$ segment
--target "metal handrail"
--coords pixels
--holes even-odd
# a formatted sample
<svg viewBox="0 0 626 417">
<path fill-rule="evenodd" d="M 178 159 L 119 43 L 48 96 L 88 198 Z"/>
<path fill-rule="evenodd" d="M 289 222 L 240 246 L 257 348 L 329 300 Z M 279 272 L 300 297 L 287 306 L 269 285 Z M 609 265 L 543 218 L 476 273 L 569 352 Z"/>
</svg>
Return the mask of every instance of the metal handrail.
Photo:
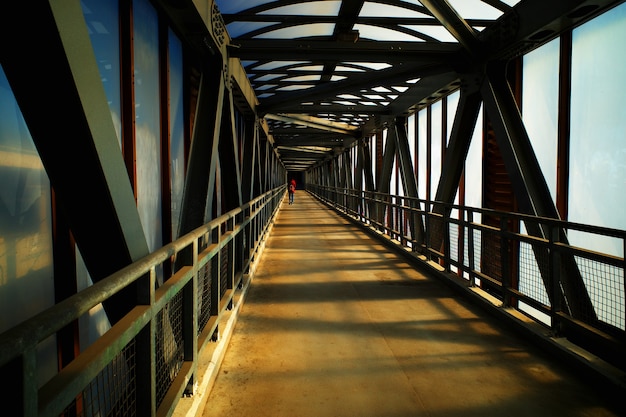
<svg viewBox="0 0 626 417">
<path fill-rule="evenodd" d="M 147 343 L 138 343 L 137 350 L 148 346 L 147 356 L 156 358 L 155 343 L 149 340 L 165 336 L 156 334 L 154 320 L 160 315 L 165 315 L 164 311 L 175 297 L 183 297 L 186 308 L 192 309 L 194 313 L 185 315 L 183 319 L 192 319 L 193 323 L 185 323 L 184 338 L 174 342 L 185 346 L 184 361 L 176 367 L 177 374 L 163 398 L 155 399 L 155 359 L 147 360 L 149 369 L 142 369 L 144 360 L 137 353 L 137 394 L 132 401 L 143 406 L 132 409 L 132 415 L 169 415 L 197 368 L 198 353 L 213 336 L 225 310 L 232 301 L 234 289 L 241 285 L 252 264 L 260 255 L 259 248 L 285 194 L 285 186 L 280 186 L 211 221 L 48 309 L 0 334 L 0 368 L 6 369 L 12 363 L 22 364 L 8 369 L 17 369 L 16 375 L 7 375 L 13 383 L 20 385 L 23 398 L 6 399 L 23 406 L 21 415 L 29 416 L 60 415 L 98 375 L 105 367 L 111 365 L 133 339 L 146 337 L 141 334 L 147 329 Z M 42 342 L 98 305 L 132 284 L 137 284 L 139 300 L 146 301 L 134 308 L 108 331 L 41 387 L 37 389 L 37 346 Z M 230 275 L 216 278 L 228 281 L 229 290 L 224 294 L 211 294 L 219 303 L 219 308 L 214 308 L 207 329 L 198 329 L 197 317 L 198 303 L 195 292 L 200 269 L 209 263 L 218 261 L 218 255 L 226 248 L 235 253 L 244 246 L 243 239 L 249 239 L 248 253 L 242 254 L 243 259 L 232 262 L 236 254 L 227 261 L 231 264 L 240 262 L 241 269 L 234 272 L 232 264 L 228 269 Z M 173 262 L 180 253 L 192 249 L 191 263 L 179 269 L 160 286 L 156 286 L 156 269 L 167 262 Z M 235 239 L 239 239 L 239 249 L 233 251 Z M 211 292 L 221 291 L 218 284 Z M 184 292 L 191 289 L 192 299 Z M 145 406 L 145 399 L 150 400 L 151 406 Z M 113 397 L 112 393 L 100 394 Z"/>
<path fill-rule="evenodd" d="M 398 242 L 419 261 L 470 287 L 486 290 L 490 295 L 500 299 L 501 307 L 516 309 L 552 331 L 554 335 L 579 332 L 601 339 L 602 350 L 614 352 L 615 357 L 608 359 L 619 362 L 620 367 L 626 367 L 626 363 L 619 353 L 626 345 L 626 318 L 624 273 L 625 269 L 626 231 L 550 218 L 478 208 L 370 191 L 307 184 L 308 191 L 330 206 L 383 235 Z M 567 242 L 567 235 L 573 231 L 616 239 L 621 245 L 621 256 L 598 252 L 588 248 L 573 246 Z M 538 233 L 520 233 L 520 224 L 533 225 Z M 520 288 L 520 278 L 536 281 L 534 288 Z M 489 225 L 477 219 L 493 219 Z M 484 254 L 486 249 L 495 249 L 495 253 Z M 529 278 L 528 270 L 536 275 Z"/>
</svg>

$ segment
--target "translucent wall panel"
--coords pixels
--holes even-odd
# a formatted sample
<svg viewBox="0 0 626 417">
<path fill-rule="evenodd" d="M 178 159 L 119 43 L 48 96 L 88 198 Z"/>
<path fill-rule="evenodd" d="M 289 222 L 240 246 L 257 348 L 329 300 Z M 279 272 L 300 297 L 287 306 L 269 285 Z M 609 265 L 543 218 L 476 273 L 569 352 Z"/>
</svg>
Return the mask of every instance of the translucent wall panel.
<svg viewBox="0 0 626 417">
<path fill-rule="evenodd" d="M 376 168 L 376 144 L 375 135 L 374 135 L 369 138 L 369 142 L 370 146 L 369 145 L 370 158 L 372 177 L 373 175 L 374 187 L 377 188 L 378 186 L 378 181 L 376 175 L 377 175 Z"/>
<path fill-rule="evenodd" d="M 626 3 L 576 29 L 573 33 L 571 105 L 571 126 L 569 200 L 568 212 L 570 221 L 585 223 L 621 229 L 626 229 L 626 217 L 623 212 L 626 201 L 626 142 L 625 137 L 626 125 L 626 55 L 623 51 L 626 37 Z M 620 256 L 624 254 L 624 248 L 613 240 L 590 242 L 588 236 L 575 236 L 569 236 L 574 244 L 585 242 L 586 247 Z"/>
<path fill-rule="evenodd" d="M 626 229 L 626 217 L 623 212 L 626 201 L 626 135 L 626 56 L 623 52 L 623 44 L 626 37 L 626 4 L 622 4 L 573 31 L 572 69 L 570 165 L 568 214 L 571 221 L 622 229 Z M 578 265 L 599 318 L 624 330 L 624 270 L 577 258 Z M 624 256 L 623 243 L 619 240 L 578 233 L 570 232 L 568 236 L 571 244 L 618 256 Z"/>
<path fill-rule="evenodd" d="M 134 28 L 135 122 L 136 171 L 137 179 L 137 203 L 141 221 L 150 252 L 162 246 L 161 203 L 160 130 L 159 85 L 159 70 L 158 27 L 157 13 L 147 0 L 135 0 L 133 4 L 134 12 Z"/>
<path fill-rule="evenodd" d="M 390 180 L 390 184 L 389 191 L 390 189 L 390 194 L 394 195 L 398 194 L 398 187 L 399 175 L 397 161 L 398 163 L 397 150 L 397 145 L 396 148 L 396 154 L 394 155 L 391 174 Z M 385 130 L 384 136 L 386 142 L 387 138 L 388 130 Z"/>
<path fill-rule="evenodd" d="M 110 322 L 102 305 L 103 304 L 99 304 L 79 318 L 79 330 L 80 348 L 81 352 L 85 350 L 111 328 Z M 77 290 L 81 291 L 89 286 L 94 285 L 92 281 L 79 249 L 76 247 L 77 285 Z"/>
<path fill-rule="evenodd" d="M 52 246 L 50 184 L 42 163 L 4 72 L 0 66 L 0 141 L 0 324 L 0 333 L 54 305 L 53 257 Z M 41 384 L 56 372 L 56 339 L 54 336 L 40 346 L 38 358 L 38 379 Z"/>
<path fill-rule="evenodd" d="M 465 206 L 482 208 L 482 191 L 483 177 L 482 173 L 483 147 L 483 107 L 481 105 L 472 137 L 465 163 Z M 474 239 L 474 264 L 476 269 L 480 270 L 481 249 L 480 242 L 480 231 L 474 231 L 473 235 L 467 237 Z M 481 217 L 479 213 L 475 213 L 472 221 L 476 223 L 481 223 Z M 469 260 L 467 251 L 464 258 L 467 266 Z M 466 244 L 464 250 L 467 250 L 468 246 Z"/>
<path fill-rule="evenodd" d="M 119 9 L 117 1 L 82 0 L 81 3 L 84 16 L 106 96 L 120 147 L 122 135 L 121 116 L 120 50 L 119 25 Z M 102 305 L 98 305 L 79 318 L 80 349 L 82 351 L 88 347 L 110 328 L 110 324 Z M 80 291 L 94 284 L 80 254 L 80 250 L 76 247 L 77 258 L 76 262 L 77 288 Z"/>
<path fill-rule="evenodd" d="M 559 64 L 559 38 L 527 54 L 523 58 L 522 113 L 523 121 L 542 171 L 547 183 L 554 201 L 556 200 L 557 145 L 558 100 Z"/>
<path fill-rule="evenodd" d="M 446 97 L 447 103 L 447 133 L 446 138 L 447 136 L 446 144 L 449 143 L 455 118 L 459 100 L 461 92 L 457 91 Z"/>
<path fill-rule="evenodd" d="M 431 193 L 429 199 L 434 201 L 439 182 L 442 166 L 442 138 L 443 132 L 442 103 L 441 100 L 431 105 L 431 115 L 432 119 L 431 130 L 431 171 L 430 175 L 431 187 Z"/>
<path fill-rule="evenodd" d="M 446 142 L 446 146 L 449 144 L 453 126 L 456 113 L 461 92 L 457 91 L 446 97 L 447 103 L 447 111 Z M 457 190 L 456 195 L 453 203 L 458 204 L 459 199 L 458 192 L 458 187 Z"/>
<path fill-rule="evenodd" d="M 360 183 L 362 188 L 363 180 L 363 175 L 362 170 L 357 171 L 358 159 L 358 146 L 353 146 L 350 150 L 351 165 L 352 175 L 353 175 L 352 184 L 350 184 L 350 188 L 356 189 L 356 184 Z"/>
<path fill-rule="evenodd" d="M 560 40 L 556 39 L 531 52 L 523 57 L 522 112 L 523 121 L 542 172 L 551 194 L 552 200 L 556 202 L 558 130 L 559 56 Z M 546 305 L 550 304 L 543 280 L 531 246 L 526 243 L 520 243 L 520 258 L 518 274 L 519 278 L 519 291 Z M 519 308 L 549 324 L 549 318 L 521 302 Z M 520 226 L 521 233 L 527 233 L 523 223 Z"/>
<path fill-rule="evenodd" d="M 482 207 L 482 182 L 483 138 L 483 127 L 482 123 L 483 117 L 483 109 L 481 105 L 476 123 L 465 163 L 465 205 L 478 208 Z M 473 219 L 478 222 L 481 219 Z"/>
<path fill-rule="evenodd" d="M 418 184 L 418 195 L 420 199 L 427 199 L 427 160 L 428 156 L 427 149 L 428 137 L 427 126 L 428 114 L 425 109 L 418 112 L 418 160 L 416 172 L 417 172 Z"/>
<path fill-rule="evenodd" d="M 446 97 L 446 116 L 447 120 L 446 131 L 446 146 L 448 146 L 450 141 L 452 130 L 460 96 L 460 92 L 458 90 Z M 459 240 L 460 229 L 458 225 L 450 224 L 450 254 L 452 259 L 459 262 L 460 250 L 460 244 Z M 459 218 L 460 215 L 458 209 L 452 209 L 450 214 L 451 218 Z M 453 204 L 459 204 L 459 188 L 457 187 Z M 451 270 L 454 272 L 458 271 L 456 267 L 452 265 Z M 465 247 L 468 242 L 464 242 Z"/>
<path fill-rule="evenodd" d="M 170 173 L 171 195 L 171 209 L 172 239 L 178 238 L 178 227 L 183 194 L 185 171 L 184 136 L 183 93 L 183 54 L 181 42 L 174 33 L 170 30 L 168 35 L 169 41 L 169 106 L 170 128 Z"/>
<path fill-rule="evenodd" d="M 417 117 L 415 113 L 412 113 L 407 119 L 407 135 L 410 153 L 413 169 L 415 169 L 416 151 L 416 121 Z"/>
<path fill-rule="evenodd" d="M 103 85 L 105 91 L 118 139 L 121 147 L 121 115 L 120 82 L 119 26 L 118 1 L 82 0 L 81 3 L 85 20 L 89 33 Z"/>
</svg>

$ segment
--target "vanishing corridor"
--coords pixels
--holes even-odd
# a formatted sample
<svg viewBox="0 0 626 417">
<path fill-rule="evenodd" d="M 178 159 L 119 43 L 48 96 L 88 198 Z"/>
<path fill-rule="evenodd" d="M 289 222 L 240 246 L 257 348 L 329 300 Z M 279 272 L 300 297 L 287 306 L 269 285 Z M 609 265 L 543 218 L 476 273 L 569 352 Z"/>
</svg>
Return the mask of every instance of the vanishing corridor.
<svg viewBox="0 0 626 417">
<path fill-rule="evenodd" d="M 345 219 L 340 217 L 304 192 L 299 190 L 292 206 L 284 202 L 244 305 L 217 379 L 204 408 L 203 416 L 299 417 L 316 416 L 446 416 L 535 416 L 614 416 L 600 398 L 588 391 L 578 377 L 509 331 L 479 308 L 461 298 L 447 286 L 422 274 Z"/>
</svg>

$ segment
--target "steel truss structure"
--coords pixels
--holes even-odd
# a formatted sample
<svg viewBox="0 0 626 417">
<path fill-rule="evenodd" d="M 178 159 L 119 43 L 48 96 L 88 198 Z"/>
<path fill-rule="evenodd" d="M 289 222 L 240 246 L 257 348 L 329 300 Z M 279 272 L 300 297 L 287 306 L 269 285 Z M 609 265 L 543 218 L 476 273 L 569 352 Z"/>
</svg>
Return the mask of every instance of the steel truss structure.
<svg viewBox="0 0 626 417">
<path fill-rule="evenodd" d="M 95 404 L 93 414 L 171 415 L 182 394 L 192 394 L 199 350 L 219 334 L 219 326 L 248 281 L 290 177 L 298 177 L 314 194 L 410 246 L 413 253 L 460 275 L 471 274 L 470 283 L 489 282 L 508 306 L 522 295 L 503 264 L 482 272 L 450 255 L 450 227 L 460 226 L 493 238 L 481 241 L 484 247 L 513 262 L 512 239 L 534 254 L 548 301 L 562 325 L 553 327 L 624 370 L 625 329 L 598 317 L 576 257 L 581 253 L 568 245 L 567 186 L 559 182 L 557 202 L 550 193 L 520 113 L 521 56 L 559 37 L 564 52 L 571 48 L 573 29 L 625 2 L 621 0 L 419 0 L 315 0 L 120 0 L 115 3 L 115 31 L 92 19 L 78 0 L 51 0 L 32 2 L 6 2 L 0 6 L 0 63 L 8 88 L 0 90 L 3 100 L 15 102 L 36 152 L 35 156 L 50 184 L 53 307 L 0 333 L 0 369 L 13 383 L 0 398 L 22 407 L 16 414 L 27 416 L 71 414 L 95 398 L 90 388 L 111 373 L 115 385 L 106 395 L 113 405 Z M 163 214 L 157 227 L 163 247 L 154 251 L 139 208 L 143 155 L 138 142 L 137 55 L 146 52 L 133 31 L 145 21 L 139 6 L 146 4 L 153 8 L 157 27 L 155 44 L 158 122 L 154 162 L 160 168 L 150 193 L 160 196 L 153 209 Z M 483 225 L 466 218 L 450 220 L 475 126 L 485 126 L 484 143 L 489 144 L 509 182 L 503 207 L 482 206 Z M 441 174 L 426 201 L 420 199 L 406 119 L 458 91 L 459 100 L 443 159 Z M 181 201 L 172 201 L 171 128 L 170 32 L 182 43 L 184 184 Z M 119 59 L 120 120 L 114 121 L 91 37 L 97 33 L 117 36 L 113 51 Z M 113 332 L 82 352 L 79 318 L 101 304 Z M 37 380 L 37 345 L 51 335 L 56 337 L 55 375 L 40 387 Z M 19 146 L 9 147 L 0 142 L 0 181 L 27 163 Z M 85 293 L 76 287 L 80 258 L 93 284 Z M 559 106 L 566 111 L 571 80 L 560 77 Z M 567 110 L 558 122 L 560 143 L 568 143 Z M 390 186 L 396 165 L 405 195 L 398 197 Z M 622 311 L 624 256 L 606 261 L 621 272 Z M 563 53 L 562 73 L 569 74 L 571 54 Z M 562 178 L 569 174 L 565 155 L 559 155 Z M 4 258 L 17 258 L 17 250 L 9 245 Z M 520 236 L 519 219 L 523 217 L 528 234 Z M 180 217 L 173 216 L 172 202 L 179 207 Z M 33 235 L 46 228 L 42 220 Z M 609 258 L 584 252 L 590 258 Z"/>
</svg>

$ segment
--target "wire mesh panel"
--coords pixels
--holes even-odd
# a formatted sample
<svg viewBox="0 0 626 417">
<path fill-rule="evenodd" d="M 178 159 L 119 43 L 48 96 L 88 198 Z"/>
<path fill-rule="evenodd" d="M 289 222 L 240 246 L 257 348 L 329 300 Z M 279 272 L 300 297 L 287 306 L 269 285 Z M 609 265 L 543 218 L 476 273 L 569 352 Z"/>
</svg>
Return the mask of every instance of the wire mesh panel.
<svg viewBox="0 0 626 417">
<path fill-rule="evenodd" d="M 501 274 L 502 270 L 502 264 L 499 232 L 486 229 L 481 230 L 480 245 L 475 245 L 475 247 L 480 247 L 480 261 L 478 270 L 487 276 L 493 279 L 501 282 L 502 278 Z"/>
<path fill-rule="evenodd" d="M 234 249 L 235 253 L 234 260 L 234 268 L 235 272 L 239 273 L 243 271 L 243 260 L 245 248 L 245 230 L 243 232 L 237 235 L 234 240 Z"/>
<path fill-rule="evenodd" d="M 231 249 L 232 241 L 220 250 L 220 299 L 224 296 L 227 290 L 228 286 L 228 280 L 230 276 L 229 271 L 229 267 L 231 267 L 229 260 L 229 254 Z"/>
<path fill-rule="evenodd" d="M 463 265 L 464 269 L 469 269 L 470 265 L 470 261 L 469 242 L 470 237 L 469 233 L 469 229 L 467 229 L 463 235 Z M 473 234 L 475 234 L 476 230 L 472 230 Z"/>
<path fill-rule="evenodd" d="M 624 269 L 597 261 L 578 256 L 575 256 L 579 269 L 595 310 L 595 314 L 599 320 L 604 322 L 621 330 L 625 330 L 625 308 L 624 301 L 625 297 L 624 288 Z"/>
<path fill-rule="evenodd" d="M 419 210 L 413 217 L 423 219 L 418 228 L 412 229 L 407 206 L 418 208 L 403 198 L 365 192 L 365 206 L 373 211 L 371 219 L 361 219 L 364 223 L 388 235 L 406 247 L 413 246 L 413 251 L 425 255 L 420 261 L 448 262 L 451 271 L 462 270 L 462 277 L 503 302 L 503 306 L 515 308 L 534 320 L 552 328 L 555 333 L 582 340 L 588 338 L 589 331 L 598 331 L 594 339 L 587 348 L 597 348 L 601 356 L 611 356 L 614 351 L 622 358 L 625 323 L 624 254 L 626 243 L 626 231 L 565 222 L 559 220 L 493 210 L 450 205 L 450 217 L 440 215 L 448 206 L 439 202 L 419 201 Z M 395 197 L 395 205 L 389 204 Z"/>
<path fill-rule="evenodd" d="M 182 300 L 182 292 L 174 296 L 156 316 L 156 339 L 155 343 L 156 353 L 156 403 L 158 407 L 181 368 L 184 360 L 183 351 Z"/>
<path fill-rule="evenodd" d="M 460 258 L 459 257 L 459 238 L 460 228 L 458 224 L 449 223 L 449 236 L 450 246 L 449 250 L 450 250 L 449 256 L 451 260 L 455 262 L 459 262 Z"/>
<path fill-rule="evenodd" d="M 548 265 L 548 255 L 546 251 L 533 251 L 532 244 L 525 242 L 520 242 L 519 247 L 519 262 L 518 266 L 519 276 L 519 291 L 531 298 L 547 306 L 551 305 L 538 262 L 544 265 Z"/>
<path fill-rule="evenodd" d="M 468 236 L 468 253 L 467 258 L 468 262 L 468 266 L 470 266 L 470 259 L 473 263 L 473 268 L 472 273 L 481 271 L 482 247 L 482 231 L 477 229 L 472 229 L 472 233 L 471 236 Z M 480 279 L 474 277 L 472 284 L 480 285 Z M 469 242 L 469 238 L 473 239 Z M 471 252 L 470 249 L 470 243 L 471 245 Z"/>
<path fill-rule="evenodd" d="M 442 247 L 444 240 L 444 234 L 446 225 L 442 217 L 434 215 L 428 217 L 428 241 L 429 249 L 433 252 L 441 253 L 443 248 Z"/>
<path fill-rule="evenodd" d="M 82 392 L 80 396 L 69 406 L 63 411 L 62 416 L 92 417 L 108 416 L 131 417 L 137 415 L 136 386 L 136 354 L 134 338 L 97 376 Z"/>
<path fill-rule="evenodd" d="M 209 260 L 203 267 L 199 269 L 198 274 L 198 328 L 197 330 L 199 335 L 203 331 L 211 316 L 211 290 L 212 286 L 211 263 Z"/>
</svg>

